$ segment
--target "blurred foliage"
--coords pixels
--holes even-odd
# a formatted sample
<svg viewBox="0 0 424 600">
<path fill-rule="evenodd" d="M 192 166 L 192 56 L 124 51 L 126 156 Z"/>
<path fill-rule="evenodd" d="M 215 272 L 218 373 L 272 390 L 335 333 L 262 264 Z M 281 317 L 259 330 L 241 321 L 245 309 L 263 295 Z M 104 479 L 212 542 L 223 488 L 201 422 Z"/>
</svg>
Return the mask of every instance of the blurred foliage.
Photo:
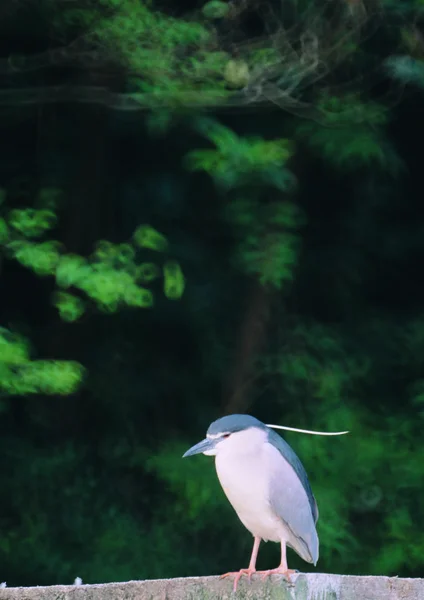
<svg viewBox="0 0 424 600">
<path fill-rule="evenodd" d="M 66 253 L 62 245 L 56 240 L 36 241 L 56 225 L 57 216 L 54 210 L 55 201 L 61 193 L 54 189 L 43 189 L 39 195 L 38 204 L 45 204 L 45 208 L 11 209 L 0 221 L 0 243 L 6 256 L 17 261 L 40 276 L 50 276 L 54 278 L 59 289 L 53 293 L 53 303 L 63 321 L 74 322 L 81 318 L 87 310 L 87 301 L 91 300 L 94 306 L 101 311 L 112 313 L 123 307 L 146 308 L 153 306 L 153 293 L 141 284 L 148 284 L 162 275 L 160 268 L 155 263 L 141 263 L 138 258 L 138 248 L 164 252 L 167 248 L 167 239 L 150 226 L 144 225 L 137 228 L 133 236 L 133 243 L 115 244 L 103 240 L 97 243 L 95 252 L 88 258 Z M 2 374 L 0 388 L 7 395 L 22 395 L 38 393 L 51 394 L 72 394 L 82 381 L 83 366 L 75 362 L 44 360 L 34 361 L 30 359 L 27 342 L 4 329 L 4 335 L 0 335 L 0 370 Z M 168 299 L 180 299 L 184 291 L 185 281 L 179 264 L 174 261 L 166 261 L 163 266 L 163 291 Z M 4 190 L 1 195 L 1 206 L 7 205 Z M 72 291 L 65 292 L 59 288 Z M 82 292 L 84 297 L 77 295 Z"/>
<path fill-rule="evenodd" d="M 92 46 L 101 50 L 103 60 L 120 65 L 129 74 L 133 99 L 139 98 L 141 103 L 156 108 L 164 102 L 167 106 L 218 104 L 227 99 L 226 84 L 223 74 L 230 55 L 218 47 L 214 30 L 207 21 L 222 11 L 222 7 L 213 2 L 203 8 L 206 20 L 175 18 L 160 11 L 150 2 L 127 0 L 109 0 L 77 2 L 63 10 L 63 4 L 52 0 L 49 7 L 56 29 L 63 33 L 75 26 L 85 31 L 85 41 Z"/>
<path fill-rule="evenodd" d="M 301 123 L 296 130 L 296 136 L 306 143 L 324 159 L 338 167 L 348 170 L 354 169 L 366 165 L 383 168 L 387 172 L 396 174 L 401 167 L 398 155 L 393 149 L 385 134 L 385 126 L 388 120 L 388 112 L 385 107 L 374 102 L 365 102 L 353 95 L 346 96 L 323 96 L 318 104 L 323 116 L 322 122 L 318 123 L 313 121 Z"/>
<path fill-rule="evenodd" d="M 108 312 L 114 312 L 122 306 L 144 308 L 153 306 L 153 293 L 139 283 L 148 283 L 160 276 L 160 270 L 152 263 L 140 263 L 137 248 L 143 248 L 162 252 L 167 249 L 167 241 L 165 237 L 148 225 L 139 226 L 134 233 L 132 243 L 115 244 L 102 240 L 97 242 L 95 251 L 87 258 L 67 253 L 58 241 L 50 240 L 42 242 L 35 242 L 30 238 L 39 238 L 56 224 L 57 218 L 53 209 L 28 209 L 10 210 L 7 216 L 1 220 L 0 228 L 3 232 L 2 245 L 8 256 L 16 260 L 39 275 L 54 277 L 59 288 L 83 292 L 86 298 L 81 298 L 70 293 L 58 292 L 54 294 L 54 303 L 63 319 L 67 321 L 75 321 L 83 315 L 86 309 L 85 299 L 90 299 L 98 309 Z M 169 298 L 178 299 L 184 292 L 184 279 L 179 265 L 169 262 L 164 264 L 163 270 L 165 295 Z M 42 194 L 43 199 L 58 196 L 58 190 L 44 190 Z"/>
<path fill-rule="evenodd" d="M 287 165 L 294 152 L 293 144 L 287 139 L 267 140 L 257 137 L 240 137 L 233 131 L 215 121 L 203 118 L 196 123 L 196 130 L 214 144 L 217 149 L 203 149 L 190 152 L 185 158 L 185 163 L 191 171 L 204 171 L 215 181 L 220 190 L 227 192 L 235 191 L 235 195 L 229 198 L 225 213 L 226 218 L 234 227 L 234 232 L 240 240 L 235 256 L 235 262 L 244 272 L 258 276 L 261 284 L 280 289 L 284 282 L 291 280 L 293 275 L 293 268 L 296 263 L 298 246 L 297 228 L 301 222 L 300 210 L 294 203 L 289 201 L 287 196 L 296 188 L 296 178 Z M 264 203 L 261 198 L 266 188 L 274 188 L 274 201 L 269 203 Z"/>
<path fill-rule="evenodd" d="M 44 0 L 26 16 L 27 2 L 11 19 L 25 41 L 27 57 L 5 63 L 14 66 L 10 87 L 65 83 L 72 99 L 72 84 L 80 81 L 137 101 L 150 112 L 115 113 L 89 103 L 40 109 L 34 117 L 17 104 L 0 115 L 5 131 L 2 142 L 0 209 L 1 282 L 0 379 L 0 485 L 0 580 L 12 585 L 67 583 L 80 576 L 85 583 L 217 573 L 246 566 L 252 541 L 219 488 L 212 461 L 203 456 L 183 461 L 181 455 L 229 405 L 221 387 L 237 367 L 235 356 L 248 354 L 251 338 L 242 334 L 247 312 L 255 328 L 265 330 L 263 344 L 245 367 L 250 384 L 242 395 L 246 410 L 265 421 L 315 429 L 349 429 L 351 435 L 338 439 L 285 435 L 304 463 L 319 505 L 320 570 L 344 573 L 419 576 L 424 548 L 422 503 L 424 330 L 422 276 L 424 253 L 421 152 L 421 96 L 410 85 L 403 104 L 387 102 L 395 82 L 421 85 L 423 50 L 418 13 L 422 0 L 343 3 L 307 1 L 175 4 L 130 0 Z M 41 181 L 60 181 L 60 188 L 77 186 L 79 200 L 65 218 L 58 207 L 71 201 L 54 187 L 43 187 L 38 197 L 7 188 L 18 172 L 37 190 Z M 260 549 L 259 568 L 276 565 L 280 554 L 274 543 Z M 267 322 L 255 308 L 249 289 L 265 287 Z M 64 240 L 82 238 L 88 254 L 68 253 Z M 204 111 L 212 106 L 247 106 L 249 111 Z M 301 570 L 313 569 L 291 553 L 290 565 Z M 275 109 L 260 112 L 261 103 Z"/>
<path fill-rule="evenodd" d="M 424 61 L 421 59 L 417 59 L 412 56 L 402 56 L 392 56 L 385 62 L 388 73 L 394 78 L 404 84 L 412 84 L 417 86 L 422 89 L 424 88 Z"/>
<path fill-rule="evenodd" d="M 196 129 L 210 140 L 217 148 L 212 150 L 196 150 L 189 153 L 186 157 L 186 164 L 189 169 L 195 171 L 203 171 L 212 176 L 216 183 L 226 189 L 230 189 L 236 186 L 247 185 L 266 185 L 270 183 L 284 192 L 294 185 L 295 179 L 291 172 L 286 168 L 286 163 L 293 153 L 290 141 L 285 139 L 266 141 L 260 137 L 254 138 L 241 138 L 228 128 L 208 119 L 199 119 Z"/>
<path fill-rule="evenodd" d="M 84 372 L 82 365 L 73 361 L 41 360 L 31 360 L 28 342 L 20 336 L 2 328 L 0 332 L 0 397 L 11 396 L 22 396 L 30 394 L 67 395 L 76 391 L 81 382 Z"/>
<path fill-rule="evenodd" d="M 390 32 L 393 52 L 405 43 L 405 32 L 414 27 L 422 7 L 419 0 L 408 0 L 402 3 L 392 0 L 376 3 L 372 0 L 330 2 L 326 11 L 318 0 L 289 0 L 283 3 L 267 0 L 234 3 L 215 0 L 203 1 L 194 7 L 150 0 L 73 0 L 44 0 L 41 6 L 55 38 L 63 42 L 63 55 L 79 64 L 117 69 L 124 74 L 124 92 L 141 105 L 154 111 L 165 107 L 171 110 L 232 104 L 241 105 L 256 103 L 281 106 L 290 111 L 318 103 L 315 82 L 321 82 L 322 89 L 334 87 L 333 73 L 342 68 L 349 72 L 356 88 L 356 77 L 363 77 L 374 70 L 374 51 L 362 48 L 377 27 Z M 18 63 L 25 62 L 25 58 L 18 57 Z"/>
</svg>

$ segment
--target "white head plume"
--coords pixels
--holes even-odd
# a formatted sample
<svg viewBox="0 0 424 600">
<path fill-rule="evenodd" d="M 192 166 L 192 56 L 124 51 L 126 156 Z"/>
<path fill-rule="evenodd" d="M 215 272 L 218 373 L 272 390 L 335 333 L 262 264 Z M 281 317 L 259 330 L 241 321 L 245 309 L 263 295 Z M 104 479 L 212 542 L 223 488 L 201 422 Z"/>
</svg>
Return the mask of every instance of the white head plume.
<svg viewBox="0 0 424 600">
<path fill-rule="evenodd" d="M 314 435 L 329 436 L 334 436 L 343 435 L 349 433 L 349 431 L 335 432 L 321 432 L 290 427 L 286 426 L 268 424 L 266 426 L 274 429 L 278 429 L 290 431 L 302 433 Z"/>
</svg>

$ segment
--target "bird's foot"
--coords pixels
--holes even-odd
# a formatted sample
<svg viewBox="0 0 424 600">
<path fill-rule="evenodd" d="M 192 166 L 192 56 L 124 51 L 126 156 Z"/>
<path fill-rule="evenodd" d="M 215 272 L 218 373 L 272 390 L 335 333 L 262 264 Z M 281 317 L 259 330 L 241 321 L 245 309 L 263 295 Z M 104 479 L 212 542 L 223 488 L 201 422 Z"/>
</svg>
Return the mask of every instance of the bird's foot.
<svg viewBox="0 0 424 600">
<path fill-rule="evenodd" d="M 290 569 L 285 568 L 281 566 L 279 566 L 279 567 L 265 571 L 261 572 L 261 579 L 263 580 L 267 578 L 269 576 L 274 574 L 278 574 L 283 575 L 286 579 L 288 583 L 292 583 L 290 576 L 296 573 L 296 570 Z"/>
<path fill-rule="evenodd" d="M 237 572 L 229 572 L 224 574 L 220 576 L 221 580 L 223 578 L 234 576 L 234 580 L 233 591 L 236 592 L 237 590 L 238 583 L 242 575 L 247 575 L 249 581 L 251 580 L 251 576 L 255 573 L 256 573 L 256 569 L 246 568 L 244 568 Z"/>
</svg>

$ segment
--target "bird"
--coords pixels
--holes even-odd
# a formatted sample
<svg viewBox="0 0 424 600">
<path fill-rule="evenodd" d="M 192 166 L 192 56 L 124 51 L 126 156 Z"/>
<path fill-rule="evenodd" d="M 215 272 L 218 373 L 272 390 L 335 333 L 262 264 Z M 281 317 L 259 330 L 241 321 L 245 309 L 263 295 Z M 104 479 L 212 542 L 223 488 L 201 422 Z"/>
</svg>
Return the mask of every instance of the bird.
<svg viewBox="0 0 424 600">
<path fill-rule="evenodd" d="M 204 439 L 185 452 L 183 458 L 199 454 L 214 456 L 217 475 L 224 492 L 242 523 L 253 536 L 254 540 L 249 566 L 238 571 L 226 573 L 220 577 L 234 577 L 233 589 L 236 593 L 239 580 L 245 574 L 250 581 L 252 574 L 261 574 L 263 579 L 273 574 L 281 574 L 290 582 L 290 576 L 297 571 L 287 568 L 286 546 L 290 547 L 306 562 L 316 564 L 319 557 L 319 540 L 316 528 L 319 512 L 306 472 L 299 458 L 286 441 L 269 426 L 248 414 L 231 414 L 212 422 Z M 277 568 L 261 571 L 256 571 L 256 563 L 261 540 L 277 542 L 281 544 L 281 561 Z"/>
</svg>

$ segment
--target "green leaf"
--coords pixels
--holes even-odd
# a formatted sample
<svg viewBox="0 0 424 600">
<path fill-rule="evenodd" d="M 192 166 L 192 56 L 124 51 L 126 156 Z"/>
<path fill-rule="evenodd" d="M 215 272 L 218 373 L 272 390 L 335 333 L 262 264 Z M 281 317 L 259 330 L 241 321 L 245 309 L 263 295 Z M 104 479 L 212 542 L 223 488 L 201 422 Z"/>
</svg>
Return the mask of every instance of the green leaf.
<svg viewBox="0 0 424 600">
<path fill-rule="evenodd" d="M 45 209 L 39 210 L 29 209 L 12 210 L 9 214 L 8 220 L 11 227 L 27 237 L 38 237 L 56 225 L 56 214 L 51 210 Z"/>
<path fill-rule="evenodd" d="M 81 383 L 84 372 L 82 365 L 76 362 L 70 361 L 38 360 L 31 360 L 29 353 L 29 343 L 24 339 L 3 328 L 0 332 L 0 392 L 7 395 L 24 395 L 41 393 L 67 395 L 76 391 Z"/>
<path fill-rule="evenodd" d="M 84 314 L 85 310 L 85 306 L 83 301 L 75 296 L 64 292 L 58 292 L 54 295 L 53 302 L 58 310 L 60 315 L 63 320 L 70 322 L 76 321 Z"/>
<path fill-rule="evenodd" d="M 135 275 L 136 279 L 146 283 L 152 281 L 160 276 L 161 272 L 158 266 L 153 263 L 142 263 L 136 267 Z"/>
<path fill-rule="evenodd" d="M 31 393 L 42 393 L 49 394 L 68 395 L 75 392 L 81 384 L 84 371 L 83 367 L 79 363 L 70 361 L 39 360 L 29 363 L 19 371 L 19 386 L 26 394 Z"/>
<path fill-rule="evenodd" d="M 53 275 L 60 260 L 59 247 L 58 243 L 53 241 L 45 242 L 39 244 L 25 241 L 12 241 L 7 246 L 8 250 L 11 251 L 13 257 L 23 265 L 30 268 L 40 275 Z"/>
<path fill-rule="evenodd" d="M 166 297 L 170 299 L 180 299 L 184 291 L 185 285 L 185 281 L 184 276 L 178 263 L 174 261 L 169 261 L 163 266 L 164 280 L 164 292 Z"/>
<path fill-rule="evenodd" d="M 29 360 L 28 344 L 20 337 L 12 335 L 9 331 L 2 328 L 0 331 L 0 364 L 3 363 L 12 366 L 16 366 L 24 364 Z"/>
<path fill-rule="evenodd" d="M 59 287 L 68 288 L 74 285 L 78 285 L 81 281 L 85 279 L 90 272 L 90 268 L 87 262 L 83 257 L 77 255 L 69 254 L 64 256 L 60 257 L 56 270 L 56 280 Z"/>
<path fill-rule="evenodd" d="M 126 303 L 130 306 L 141 308 L 149 308 L 153 306 L 154 302 L 153 295 L 151 291 L 134 285 L 126 289 L 124 293 L 124 299 Z"/>
<path fill-rule="evenodd" d="M 230 9 L 228 3 L 218 0 L 211 0 L 205 4 L 202 8 L 202 12 L 206 19 L 219 19 L 225 17 L 228 13 Z"/>
<path fill-rule="evenodd" d="M 144 225 L 137 228 L 133 235 L 134 241 L 136 245 L 153 250 L 161 252 L 165 251 L 167 249 L 168 243 L 165 237 L 161 234 L 151 227 L 147 225 Z"/>
<path fill-rule="evenodd" d="M 185 155 L 185 163 L 188 169 L 195 171 L 203 171 L 207 173 L 215 180 L 217 184 L 228 190 L 237 186 L 251 184 L 263 183 L 272 185 L 287 192 L 293 185 L 295 178 L 284 166 L 292 155 L 293 151 L 292 143 L 286 139 L 267 141 L 261 138 L 252 137 L 240 138 L 230 129 L 210 119 L 203 118 L 196 121 L 196 129 L 204 135 L 216 145 L 216 150 L 208 149 L 193 151 Z"/>
<path fill-rule="evenodd" d="M 297 249 L 298 241 L 298 237 L 290 233 L 281 232 L 268 234 L 263 239 L 262 237 L 248 236 L 244 244 L 241 245 L 239 252 L 239 261 L 246 272 L 254 274 L 258 276 L 260 281 L 263 285 L 269 285 L 280 290 L 284 283 L 292 280 L 295 266 L 297 262 L 298 253 Z"/>
</svg>

